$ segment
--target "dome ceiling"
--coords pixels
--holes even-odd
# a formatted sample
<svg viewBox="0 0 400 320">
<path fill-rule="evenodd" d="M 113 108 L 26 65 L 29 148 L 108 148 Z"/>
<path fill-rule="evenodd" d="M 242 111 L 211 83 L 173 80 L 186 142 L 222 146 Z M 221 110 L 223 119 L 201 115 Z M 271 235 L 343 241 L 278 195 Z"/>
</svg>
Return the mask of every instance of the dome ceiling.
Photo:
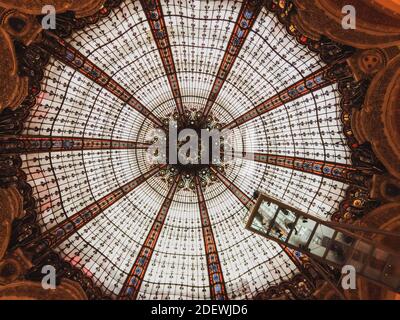
<svg viewBox="0 0 400 320">
<path fill-rule="evenodd" d="M 114 298 L 160 299 L 235 299 L 254 298 L 257 293 L 290 278 L 297 273 L 297 266 L 279 245 L 245 230 L 245 222 L 257 192 L 263 192 L 305 212 L 327 219 L 337 211 L 348 186 L 346 176 L 351 167 L 350 153 L 341 122 L 340 95 L 337 82 L 325 76 L 329 67 L 316 52 L 299 43 L 271 11 L 251 1 L 170 1 L 160 0 L 145 5 L 138 1 L 124 1 L 110 12 L 64 40 L 48 34 L 46 49 L 53 54 L 45 68 L 40 93 L 25 122 L 20 139 L 26 149 L 22 154 L 22 166 L 37 202 L 38 221 L 44 241 L 65 260 L 83 271 L 106 294 Z M 219 167 L 206 167 L 206 174 L 187 175 L 171 168 L 150 163 L 146 157 L 150 131 L 163 125 L 175 114 L 184 117 L 191 115 L 195 123 L 214 122 L 233 131 L 234 160 Z"/>
</svg>

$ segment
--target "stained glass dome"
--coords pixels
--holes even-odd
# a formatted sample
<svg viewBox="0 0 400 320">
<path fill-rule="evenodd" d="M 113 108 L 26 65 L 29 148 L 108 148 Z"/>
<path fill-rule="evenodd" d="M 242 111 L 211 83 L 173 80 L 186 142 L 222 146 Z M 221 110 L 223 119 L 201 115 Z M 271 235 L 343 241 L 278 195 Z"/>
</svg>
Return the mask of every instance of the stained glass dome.
<svg viewBox="0 0 400 320">
<path fill-rule="evenodd" d="M 113 298 L 166 299 L 252 299 L 261 291 L 293 277 L 299 271 L 296 262 L 284 248 L 245 229 L 246 220 L 258 192 L 263 192 L 285 203 L 326 220 L 337 211 L 348 186 L 347 174 L 351 169 L 350 150 L 343 132 L 338 81 L 331 73 L 332 61 L 322 58 L 316 42 L 300 39 L 261 1 L 187 1 L 123 1 L 113 8 L 104 7 L 101 12 L 65 38 L 48 31 L 44 36 L 42 47 L 49 55 L 36 104 L 30 110 L 18 141 L 27 150 L 22 155 L 22 168 L 33 191 L 42 240 L 66 261 L 82 271 L 107 295 Z M 151 130 L 165 126 L 170 117 L 178 119 L 192 117 L 193 123 L 216 122 L 220 127 L 232 129 L 235 159 L 223 167 L 209 165 L 203 174 L 184 174 L 167 166 L 159 166 L 147 161 L 148 135 Z"/>
</svg>

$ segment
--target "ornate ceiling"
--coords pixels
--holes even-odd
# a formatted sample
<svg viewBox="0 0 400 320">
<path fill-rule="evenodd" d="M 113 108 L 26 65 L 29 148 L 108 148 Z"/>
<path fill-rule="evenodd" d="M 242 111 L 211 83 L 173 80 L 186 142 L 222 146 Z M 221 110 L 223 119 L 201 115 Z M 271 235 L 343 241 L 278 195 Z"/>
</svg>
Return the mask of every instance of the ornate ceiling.
<svg viewBox="0 0 400 320">
<path fill-rule="evenodd" d="M 31 6 L 2 0 L 4 22 L 14 15 L 32 27 L 29 32 L 12 36 L 6 27 L 1 29 L 7 68 L 2 71 L 10 83 L 4 86 L 0 124 L 0 139 L 3 174 L 1 179 L 7 205 L 13 213 L 3 219 L 10 238 L 0 255 L 19 261 L 27 256 L 30 261 L 21 268 L 25 280 L 39 280 L 41 265 L 52 264 L 61 270 L 61 277 L 79 282 L 89 298 L 138 299 L 251 299 L 280 293 L 282 283 L 291 283 L 291 291 L 309 296 L 311 292 L 302 292 L 297 284 L 306 282 L 308 290 L 315 290 L 315 282 L 308 285 L 306 258 L 245 230 L 244 225 L 258 192 L 263 192 L 298 209 L 323 219 L 352 222 L 388 200 L 397 201 L 398 167 L 384 160 L 388 147 L 398 151 L 398 144 L 392 142 L 395 128 L 379 137 L 390 136 L 375 145 L 367 118 L 368 106 L 386 103 L 371 90 L 365 99 L 368 87 L 375 87 L 374 76 L 388 64 L 398 65 L 397 51 L 391 49 L 363 52 L 351 41 L 334 42 L 305 26 L 308 7 L 287 1 L 160 1 L 90 1 L 84 6 L 65 2 L 57 17 L 57 31 L 42 31 L 32 15 L 39 14 L 41 2 Z M 174 116 L 180 128 L 216 126 L 233 130 L 234 161 L 195 170 L 154 164 L 147 160 L 151 129 L 165 127 Z M 392 74 L 384 74 L 380 89 L 383 94 L 395 85 Z M 395 127 L 395 119 L 388 114 L 382 118 L 386 127 Z M 378 60 L 373 67 L 360 65 L 366 58 Z M 394 28 L 389 48 L 399 39 Z M 395 189 L 392 193 L 382 187 L 385 183 Z M 82 293 L 74 290 L 74 298 Z M 304 21 L 295 26 L 292 21 Z"/>
</svg>

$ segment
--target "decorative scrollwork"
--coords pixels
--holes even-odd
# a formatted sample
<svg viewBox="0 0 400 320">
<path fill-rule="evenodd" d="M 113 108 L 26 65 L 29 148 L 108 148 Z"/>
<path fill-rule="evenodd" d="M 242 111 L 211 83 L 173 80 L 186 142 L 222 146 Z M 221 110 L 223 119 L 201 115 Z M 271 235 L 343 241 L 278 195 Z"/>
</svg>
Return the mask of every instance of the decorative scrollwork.
<svg viewBox="0 0 400 320">
<path fill-rule="evenodd" d="M 313 294 L 315 290 L 315 285 L 308 279 L 303 275 L 299 274 L 294 276 L 291 280 L 282 282 L 278 285 L 269 287 L 266 291 L 261 292 L 254 298 L 257 300 L 313 300 Z"/>
</svg>

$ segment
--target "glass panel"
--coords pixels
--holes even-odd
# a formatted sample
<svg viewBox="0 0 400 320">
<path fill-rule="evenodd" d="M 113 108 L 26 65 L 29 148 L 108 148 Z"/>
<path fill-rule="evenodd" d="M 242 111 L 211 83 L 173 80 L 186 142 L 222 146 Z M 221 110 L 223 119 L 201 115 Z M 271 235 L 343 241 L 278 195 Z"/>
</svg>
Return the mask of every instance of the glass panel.
<svg viewBox="0 0 400 320">
<path fill-rule="evenodd" d="M 275 228 L 275 230 L 279 230 L 280 239 L 283 241 L 286 241 L 288 236 L 294 228 L 297 215 L 291 211 L 284 209 L 279 209 L 278 215 L 277 216 L 275 220 L 273 228 Z"/>
<path fill-rule="evenodd" d="M 350 246 L 356 241 L 356 239 L 346 234 L 341 233 L 343 232 L 338 232 L 335 238 L 336 240 L 337 241 L 345 245 Z"/>
<path fill-rule="evenodd" d="M 315 228 L 316 222 L 305 217 L 301 216 L 297 222 L 295 227 L 288 241 L 289 244 L 296 246 L 300 248 L 305 248 L 311 236 L 312 232 Z"/>
<path fill-rule="evenodd" d="M 350 250 L 352 249 L 351 244 L 353 244 L 355 240 L 355 239 L 347 235 L 340 232 L 338 232 L 335 237 L 335 238 L 330 244 L 330 250 L 327 255 L 326 259 L 337 264 L 344 264 L 348 258 L 349 253 L 350 255 Z"/>
<path fill-rule="evenodd" d="M 260 206 L 252 222 L 252 223 L 251 227 L 254 229 L 263 233 L 267 236 L 267 233 L 276 214 L 279 207 L 275 204 L 270 202 L 264 201 L 263 201 Z"/>
<path fill-rule="evenodd" d="M 330 249 L 326 257 L 327 260 L 337 264 L 345 264 L 347 255 L 348 255 L 349 251 L 351 248 L 340 243 L 336 241 L 332 241 L 330 245 Z"/>
<path fill-rule="evenodd" d="M 322 258 L 324 256 L 325 252 L 329 245 L 330 241 L 333 237 L 334 231 L 332 228 L 327 227 L 323 225 L 318 225 L 315 233 L 310 243 L 308 248 L 310 252 L 311 253 L 318 256 Z"/>
</svg>

